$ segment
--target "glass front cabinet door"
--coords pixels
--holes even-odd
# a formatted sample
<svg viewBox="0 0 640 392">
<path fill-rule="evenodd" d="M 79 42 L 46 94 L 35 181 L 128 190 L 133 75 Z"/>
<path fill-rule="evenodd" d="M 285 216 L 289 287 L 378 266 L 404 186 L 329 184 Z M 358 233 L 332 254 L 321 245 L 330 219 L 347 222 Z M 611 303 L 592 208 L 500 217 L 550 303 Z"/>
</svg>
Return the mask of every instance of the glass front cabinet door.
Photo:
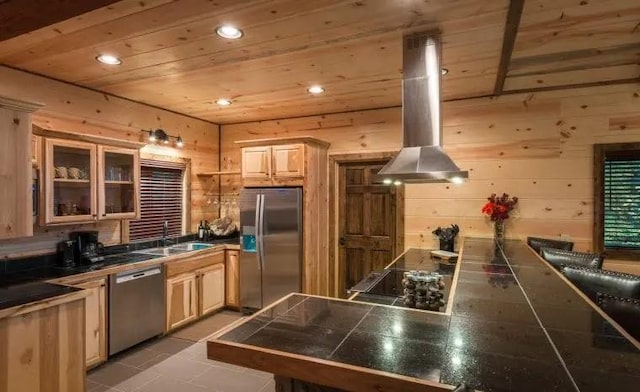
<svg viewBox="0 0 640 392">
<path fill-rule="evenodd" d="M 96 187 L 97 183 L 95 179 L 96 167 L 96 144 L 56 139 L 46 139 L 45 167 L 45 199 L 44 218 L 46 224 L 85 222 L 97 220 Z"/>
<path fill-rule="evenodd" d="M 98 219 L 138 219 L 140 198 L 139 191 L 140 168 L 139 161 L 139 150 L 98 145 Z"/>
</svg>

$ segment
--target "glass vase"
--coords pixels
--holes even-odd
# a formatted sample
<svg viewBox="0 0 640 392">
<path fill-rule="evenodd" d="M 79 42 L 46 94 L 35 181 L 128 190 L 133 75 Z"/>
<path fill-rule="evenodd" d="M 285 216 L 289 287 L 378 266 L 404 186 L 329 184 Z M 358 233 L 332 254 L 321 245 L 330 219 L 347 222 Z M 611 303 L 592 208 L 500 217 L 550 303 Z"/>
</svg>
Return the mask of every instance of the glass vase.
<svg viewBox="0 0 640 392">
<path fill-rule="evenodd" d="M 505 237 L 505 227 L 504 220 L 496 220 L 494 223 L 494 240 L 498 243 L 502 245 L 504 241 Z"/>
</svg>

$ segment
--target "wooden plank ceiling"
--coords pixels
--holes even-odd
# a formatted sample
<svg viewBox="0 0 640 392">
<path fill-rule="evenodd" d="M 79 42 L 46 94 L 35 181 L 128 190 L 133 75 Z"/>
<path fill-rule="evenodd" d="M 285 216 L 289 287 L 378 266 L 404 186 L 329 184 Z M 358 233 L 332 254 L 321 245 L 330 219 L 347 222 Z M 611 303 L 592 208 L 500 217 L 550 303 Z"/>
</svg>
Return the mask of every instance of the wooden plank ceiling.
<svg viewBox="0 0 640 392">
<path fill-rule="evenodd" d="M 448 100 L 490 95 L 497 91 L 514 91 L 556 87 L 564 85 L 639 78 L 640 0 L 526 0 L 515 39 L 511 61 L 503 61 L 503 89 L 496 89 L 505 32 L 510 0 L 348 0 L 259 0 L 249 1 L 227 0 L 124 0 L 74 18 L 0 42 L 0 63 L 218 123 L 230 123 L 401 105 L 401 37 L 403 32 L 438 28 L 443 34 L 443 66 L 450 71 L 443 79 L 443 99 Z M 233 41 L 217 37 L 215 27 L 231 22 L 244 30 L 244 38 Z M 94 61 L 97 54 L 106 52 L 119 56 L 124 62 L 119 66 L 106 66 Z M 321 84 L 327 89 L 325 94 L 313 97 L 305 91 L 311 84 Z M 213 102 L 220 97 L 230 98 L 235 102 L 229 107 L 219 107 Z"/>
</svg>

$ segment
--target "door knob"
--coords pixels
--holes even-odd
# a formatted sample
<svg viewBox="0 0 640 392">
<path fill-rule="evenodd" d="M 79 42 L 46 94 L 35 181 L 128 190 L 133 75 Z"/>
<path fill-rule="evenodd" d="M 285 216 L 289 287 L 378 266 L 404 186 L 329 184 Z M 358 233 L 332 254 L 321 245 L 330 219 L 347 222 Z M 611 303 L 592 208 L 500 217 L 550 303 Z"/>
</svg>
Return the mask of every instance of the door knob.
<svg viewBox="0 0 640 392">
<path fill-rule="evenodd" d="M 345 238 L 344 237 L 340 237 L 339 240 L 339 244 L 342 246 L 344 246 L 346 242 Z"/>
</svg>

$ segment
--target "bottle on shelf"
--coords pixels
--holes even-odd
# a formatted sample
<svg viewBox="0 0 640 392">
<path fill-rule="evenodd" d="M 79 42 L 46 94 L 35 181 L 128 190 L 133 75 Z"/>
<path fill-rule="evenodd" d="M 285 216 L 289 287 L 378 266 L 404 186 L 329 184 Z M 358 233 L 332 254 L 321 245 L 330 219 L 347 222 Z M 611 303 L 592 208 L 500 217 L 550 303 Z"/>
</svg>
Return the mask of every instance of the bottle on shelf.
<svg viewBox="0 0 640 392">
<path fill-rule="evenodd" d="M 199 240 L 203 240 L 204 238 L 204 228 L 203 221 L 201 220 L 198 227 L 198 238 Z"/>
</svg>

